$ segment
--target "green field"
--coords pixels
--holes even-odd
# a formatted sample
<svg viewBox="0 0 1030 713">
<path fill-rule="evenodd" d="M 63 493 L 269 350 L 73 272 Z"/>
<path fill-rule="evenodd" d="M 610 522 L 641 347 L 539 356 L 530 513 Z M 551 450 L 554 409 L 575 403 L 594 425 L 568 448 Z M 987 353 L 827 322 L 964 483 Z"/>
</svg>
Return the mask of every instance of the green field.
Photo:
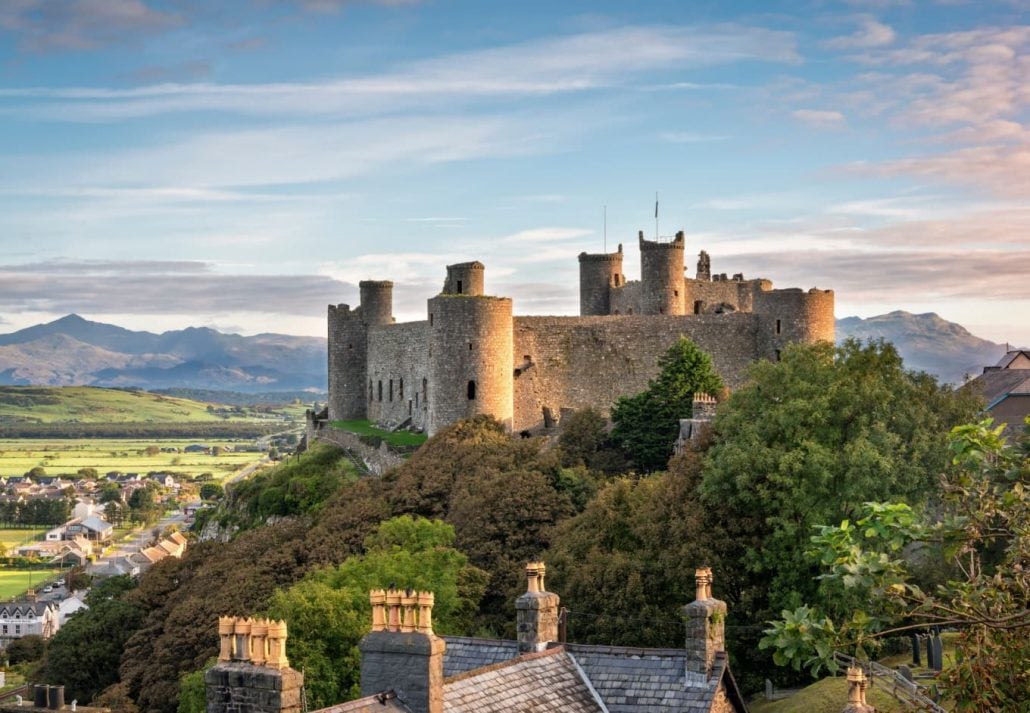
<svg viewBox="0 0 1030 713">
<path fill-rule="evenodd" d="M 17 597 L 25 592 L 29 587 L 31 578 L 31 585 L 38 591 L 46 581 L 51 581 L 59 577 L 61 569 L 20 570 L 0 569 L 0 600 L 9 600 Z"/>
<path fill-rule="evenodd" d="M 400 431 L 392 432 L 374 427 L 368 420 L 342 420 L 340 421 L 332 421 L 330 425 L 335 428 L 360 435 L 380 438 L 393 446 L 419 446 L 427 440 L 427 436 L 422 433 L 415 433 L 408 431 Z"/>
<path fill-rule="evenodd" d="M 304 406 L 285 407 L 272 413 L 259 412 L 249 408 L 236 408 L 147 392 L 89 387 L 62 387 L 0 386 L 0 421 L 46 423 L 72 422 L 79 423 L 194 423 L 235 421 L 278 421 L 288 411 L 291 418 L 303 417 Z"/>
<path fill-rule="evenodd" d="M 41 526 L 33 529 L 24 528 L 6 529 L 0 529 L 0 543 L 5 549 L 9 551 L 21 545 L 26 544 L 32 541 L 41 539 L 45 536 L 46 528 Z"/>
<path fill-rule="evenodd" d="M 48 475 L 75 475 L 80 468 L 94 467 L 100 475 L 113 471 L 144 473 L 155 471 L 167 471 L 190 479 L 204 473 L 210 473 L 218 479 L 227 478 L 240 469 L 263 458 L 263 454 L 258 452 L 225 452 L 218 455 L 209 455 L 205 453 L 161 453 L 146 456 L 145 451 L 149 446 L 182 448 L 195 443 L 210 446 L 232 447 L 251 442 L 225 439 L 174 440 L 140 439 L 0 439 L 0 476 L 22 475 L 37 466 L 43 467 Z"/>
</svg>

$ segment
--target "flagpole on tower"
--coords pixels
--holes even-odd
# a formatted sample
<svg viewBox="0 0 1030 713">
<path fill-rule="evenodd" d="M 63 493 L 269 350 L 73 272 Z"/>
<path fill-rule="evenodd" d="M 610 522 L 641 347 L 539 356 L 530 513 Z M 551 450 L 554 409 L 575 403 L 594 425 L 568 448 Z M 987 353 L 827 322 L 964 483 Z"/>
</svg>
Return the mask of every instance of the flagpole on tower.
<svg viewBox="0 0 1030 713">
<path fill-rule="evenodd" d="M 659 223 L 658 219 L 659 197 L 658 192 L 656 190 L 655 215 L 655 236 L 656 242 L 659 238 Z"/>
</svg>

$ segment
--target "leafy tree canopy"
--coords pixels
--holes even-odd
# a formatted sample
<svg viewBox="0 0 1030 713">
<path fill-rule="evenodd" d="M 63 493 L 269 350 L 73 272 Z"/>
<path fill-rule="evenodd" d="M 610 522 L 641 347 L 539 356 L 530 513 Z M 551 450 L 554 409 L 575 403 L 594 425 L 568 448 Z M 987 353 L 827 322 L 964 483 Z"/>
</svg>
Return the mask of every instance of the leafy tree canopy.
<svg viewBox="0 0 1030 713">
<path fill-rule="evenodd" d="M 835 668 L 831 656 L 834 649 L 854 648 L 864 656 L 876 639 L 890 633 L 935 625 L 958 627 L 957 661 L 943 672 L 939 684 L 961 711 L 1023 710 L 1030 681 L 1026 665 L 1030 658 L 1030 509 L 1030 417 L 1018 448 L 1009 447 L 989 419 L 954 429 L 951 450 L 953 457 L 944 477 L 941 513 L 919 520 L 907 505 L 867 503 L 859 521 L 818 527 L 810 554 L 825 569 L 821 608 L 806 605 L 782 612 L 782 619 L 772 622 L 761 645 L 774 648 L 776 662 L 785 665 Z M 906 553 L 918 552 L 913 544 L 943 543 L 955 574 L 934 590 L 926 590 L 914 581 Z"/>
<path fill-rule="evenodd" d="M 660 373 L 649 384 L 648 389 L 635 396 L 620 398 L 613 407 L 611 416 L 615 426 L 610 436 L 640 470 L 649 472 L 665 467 L 673 451 L 673 446 L 679 431 L 679 419 L 692 417 L 692 402 L 694 393 L 718 394 L 724 387 L 722 380 L 714 370 L 710 356 L 685 337 L 681 337 L 659 360 Z"/>
<path fill-rule="evenodd" d="M 305 669 L 309 698 L 314 707 L 323 707 L 358 695 L 360 670 L 359 641 L 369 628 L 371 618 L 368 591 L 390 586 L 435 592 L 434 629 L 439 633 L 470 633 L 478 601 L 485 590 L 487 574 L 469 565 L 466 557 L 452 547 L 455 537 L 454 529 L 446 523 L 403 515 L 384 522 L 366 541 L 367 553 L 346 559 L 339 567 L 317 570 L 287 590 L 278 592 L 272 598 L 269 610 L 271 617 L 286 619 L 290 629 L 290 656 L 294 666 Z"/>
<path fill-rule="evenodd" d="M 893 345 L 881 341 L 864 344 L 850 339 L 838 347 L 825 343 L 786 347 L 779 363 L 757 362 L 750 368 L 750 384 L 736 391 L 720 409 L 715 421 L 716 440 L 706 459 L 701 495 L 709 505 L 735 511 L 749 530 L 740 540 L 754 545 L 739 552 L 739 565 L 751 572 L 774 611 L 799 603 L 813 592 L 813 564 L 804 557 L 813 525 L 857 516 L 863 503 L 876 499 L 921 504 L 934 489 L 936 478 L 947 461 L 947 434 L 951 427 L 971 418 L 977 406 L 975 399 L 939 385 L 930 375 L 906 371 Z"/>
</svg>

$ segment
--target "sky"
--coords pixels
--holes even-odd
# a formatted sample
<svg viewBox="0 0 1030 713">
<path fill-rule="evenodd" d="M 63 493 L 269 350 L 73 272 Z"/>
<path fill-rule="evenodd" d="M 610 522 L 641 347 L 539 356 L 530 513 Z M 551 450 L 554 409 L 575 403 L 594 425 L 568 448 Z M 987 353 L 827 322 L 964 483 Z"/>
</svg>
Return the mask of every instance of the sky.
<svg viewBox="0 0 1030 713">
<path fill-rule="evenodd" d="M 360 279 L 392 279 L 397 320 L 425 319 L 426 299 L 440 290 L 448 263 L 477 259 L 485 263 L 487 292 L 514 297 L 516 314 L 575 314 L 578 309 L 578 253 L 626 248 L 625 271 L 631 280 L 639 274 L 636 232 L 655 233 L 666 236 L 685 230 L 690 275 L 700 249 L 710 253 L 713 271 L 772 279 L 776 287 L 834 288 L 837 316 L 932 311 L 994 341 L 1030 344 L 1030 0 L 579 1 L 363 0 L 0 0 L 0 331 L 10 331 L 71 313 L 150 332 L 201 325 L 243 333 L 325 334 L 326 304 L 356 303 Z"/>
</svg>

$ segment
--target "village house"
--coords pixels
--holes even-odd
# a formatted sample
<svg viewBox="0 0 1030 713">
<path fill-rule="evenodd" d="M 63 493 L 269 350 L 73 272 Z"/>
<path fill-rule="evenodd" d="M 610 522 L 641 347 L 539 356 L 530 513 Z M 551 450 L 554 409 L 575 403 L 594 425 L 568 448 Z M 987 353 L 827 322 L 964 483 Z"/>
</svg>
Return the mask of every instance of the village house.
<svg viewBox="0 0 1030 713">
<path fill-rule="evenodd" d="M 987 411 L 991 414 L 996 424 L 1007 423 L 1006 433 L 1010 438 L 1021 431 L 1024 419 L 1030 414 L 1030 350 L 1010 350 L 993 366 L 984 367 L 983 373 L 968 383 L 965 388 L 972 389 L 985 399 Z"/>
<path fill-rule="evenodd" d="M 710 568 L 696 570 L 696 600 L 684 607 L 686 639 L 684 648 L 664 649 L 575 644 L 561 641 L 559 596 L 544 589 L 544 563 L 527 564 L 528 591 L 516 600 L 517 641 L 435 635 L 432 625 L 433 593 L 373 590 L 371 631 L 361 642 L 361 698 L 322 709 L 316 713 L 484 713 L 488 712 L 583 713 L 747 713 L 747 707 L 730 670 L 724 640 L 726 604 L 712 597 Z M 207 713 L 228 713 L 246 706 L 255 713 L 300 713 L 304 675 L 290 668 L 285 653 L 286 623 L 226 617 L 219 619 L 220 662 L 206 673 Z"/>
<path fill-rule="evenodd" d="M 0 643 L 6 644 L 15 639 L 30 635 L 38 635 L 46 639 L 52 637 L 60 629 L 59 611 L 58 606 L 53 602 L 39 601 L 31 597 L 0 605 Z"/>
</svg>

